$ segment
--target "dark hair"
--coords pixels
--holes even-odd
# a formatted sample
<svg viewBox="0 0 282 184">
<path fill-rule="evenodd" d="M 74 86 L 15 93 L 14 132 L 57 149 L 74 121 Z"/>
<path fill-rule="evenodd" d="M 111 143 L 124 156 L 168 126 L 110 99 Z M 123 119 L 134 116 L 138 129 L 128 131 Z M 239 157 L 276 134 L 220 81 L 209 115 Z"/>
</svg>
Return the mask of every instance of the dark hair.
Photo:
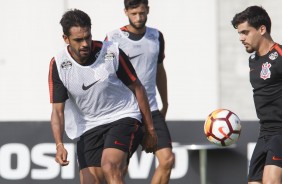
<svg viewBox="0 0 282 184">
<path fill-rule="evenodd" d="M 63 33 L 67 36 L 71 35 L 70 34 L 70 28 L 73 27 L 87 27 L 91 28 L 91 20 L 89 16 L 84 12 L 80 10 L 76 9 L 71 9 L 73 10 L 68 10 L 68 11 L 64 13 L 60 21 L 60 25 L 61 24 L 63 29 Z"/>
<path fill-rule="evenodd" d="M 241 12 L 236 14 L 231 22 L 234 28 L 237 29 L 238 25 L 247 21 L 251 26 L 257 29 L 261 26 L 263 25 L 265 26 L 268 33 L 270 34 L 271 30 L 271 20 L 268 14 L 265 9 L 259 6 L 250 6 L 243 11 Z"/>
<path fill-rule="evenodd" d="M 135 8 L 139 6 L 140 4 L 144 4 L 144 5 L 148 6 L 148 0 L 124 0 L 124 6 L 126 10 L 130 8 Z"/>
</svg>

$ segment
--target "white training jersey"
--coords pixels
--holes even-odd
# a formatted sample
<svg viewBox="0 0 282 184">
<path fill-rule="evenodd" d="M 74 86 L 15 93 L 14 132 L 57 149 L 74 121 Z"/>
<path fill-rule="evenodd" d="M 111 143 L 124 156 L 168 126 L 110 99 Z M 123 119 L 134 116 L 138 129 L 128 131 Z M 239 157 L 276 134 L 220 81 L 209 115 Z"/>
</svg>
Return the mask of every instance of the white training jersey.
<svg viewBox="0 0 282 184">
<path fill-rule="evenodd" d="M 89 130 L 100 125 L 107 124 L 125 117 L 129 117 L 134 118 L 140 121 L 141 120 L 141 116 L 136 98 L 130 89 L 122 83 L 117 76 L 116 72 L 119 64 L 119 51 L 116 43 L 108 42 L 103 42 L 103 46 L 97 59 L 91 66 L 83 66 L 77 63 L 70 55 L 67 49 L 67 47 L 56 56 L 55 59 L 59 76 L 62 82 L 67 89 L 69 98 L 65 103 L 65 130 L 69 138 L 73 139 L 78 137 L 88 130 Z"/>
<path fill-rule="evenodd" d="M 142 39 L 135 41 L 128 38 L 129 34 L 125 32 L 120 29 L 117 29 L 107 34 L 107 39 L 110 41 L 118 42 L 121 49 L 128 55 L 129 59 L 133 66 L 137 74 L 139 79 L 145 88 L 147 93 L 151 111 L 157 110 L 158 106 L 156 98 L 156 77 L 158 60 L 159 50 L 160 50 L 159 45 L 160 45 L 159 40 L 159 32 L 157 29 L 146 27 L 146 32 Z"/>
</svg>

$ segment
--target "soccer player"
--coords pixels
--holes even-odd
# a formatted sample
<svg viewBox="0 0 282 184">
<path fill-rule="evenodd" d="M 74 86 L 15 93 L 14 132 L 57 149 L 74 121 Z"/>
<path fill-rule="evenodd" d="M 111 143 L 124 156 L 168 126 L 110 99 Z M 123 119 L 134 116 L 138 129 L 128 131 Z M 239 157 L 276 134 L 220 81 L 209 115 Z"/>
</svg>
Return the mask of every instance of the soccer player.
<svg viewBox="0 0 282 184">
<path fill-rule="evenodd" d="M 149 100 L 150 108 L 152 112 L 154 126 L 157 134 L 158 140 L 157 150 L 154 153 L 158 160 L 159 164 L 156 169 L 152 179 L 151 184 L 168 184 L 174 161 L 174 155 L 172 152 L 171 138 L 165 119 L 168 107 L 167 88 L 167 81 L 166 72 L 163 64 L 164 56 L 165 58 L 164 51 L 165 46 L 163 34 L 157 29 L 146 26 L 147 16 L 149 12 L 148 0 L 124 0 L 124 4 L 125 8 L 124 11 L 129 20 L 129 24 L 127 25 L 112 31 L 107 34 L 106 39 L 111 41 L 118 42 L 120 47 L 129 58 L 141 82 L 145 87 Z M 156 97 L 156 86 L 161 98 L 163 107 L 159 111 Z"/>
<path fill-rule="evenodd" d="M 50 63 L 49 80 L 50 100 L 52 104 L 51 125 L 54 138 L 57 146 L 56 161 L 62 166 L 68 165 L 67 155 L 67 151 L 64 147 L 63 141 L 64 127 L 67 134 L 71 139 L 78 138 L 77 147 L 77 153 L 80 172 L 80 180 L 81 184 L 88 184 L 92 183 L 99 184 L 103 183 L 104 177 L 108 184 L 123 184 L 126 171 L 129 159 L 142 141 L 143 133 L 141 126 L 141 116 L 146 128 L 145 137 L 143 140 L 143 148 L 148 152 L 154 152 L 157 140 L 153 125 L 147 96 L 144 88 L 140 82 L 127 56 L 112 42 L 101 42 L 92 40 L 91 29 L 91 21 L 88 15 L 80 10 L 75 9 L 65 12 L 60 21 L 63 29 L 63 38 L 67 46 L 54 57 Z"/>
<path fill-rule="evenodd" d="M 265 9 L 259 6 L 250 6 L 243 11 L 235 15 L 232 21 L 233 27 L 238 30 L 240 40 L 248 53 L 254 53 L 249 57 L 250 77 L 250 81 L 253 88 L 253 94 L 257 115 L 260 121 L 260 132 L 250 163 L 248 180 L 250 184 L 282 184 L 282 46 L 272 40 L 271 34 L 271 20 Z"/>
</svg>

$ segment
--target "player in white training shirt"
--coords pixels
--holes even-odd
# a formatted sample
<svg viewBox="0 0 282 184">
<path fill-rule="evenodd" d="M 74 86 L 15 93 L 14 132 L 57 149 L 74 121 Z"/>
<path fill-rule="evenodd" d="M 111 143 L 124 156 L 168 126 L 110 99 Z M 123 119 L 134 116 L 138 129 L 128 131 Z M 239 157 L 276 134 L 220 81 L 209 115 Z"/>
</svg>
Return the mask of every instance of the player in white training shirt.
<svg viewBox="0 0 282 184">
<path fill-rule="evenodd" d="M 167 84 L 166 73 L 163 65 L 164 53 L 164 39 L 162 33 L 156 29 L 148 27 L 146 27 L 147 15 L 149 13 L 148 0 L 124 0 L 125 9 L 125 13 L 129 19 L 129 24 L 121 28 L 112 31 L 107 34 L 107 40 L 113 41 L 118 43 L 120 48 L 122 49 L 129 58 L 136 71 L 137 74 L 141 82 L 145 88 L 148 96 L 150 107 L 152 113 L 154 126 L 157 134 L 158 140 L 157 150 L 154 152 L 159 162 L 159 164 L 155 171 L 151 184 L 167 184 L 169 181 L 170 175 L 174 162 L 174 156 L 172 152 L 171 137 L 165 121 L 165 118 L 168 106 L 167 95 Z M 163 107 L 159 112 L 156 96 L 156 86 L 157 86 L 162 101 Z"/>
<path fill-rule="evenodd" d="M 141 129 L 141 115 L 146 128 L 145 137 L 145 142 L 143 139 L 143 148 L 148 152 L 154 152 L 157 141 L 147 98 L 145 90 L 137 77 L 134 69 L 124 52 L 118 48 L 117 44 L 110 42 L 101 42 L 92 40 L 91 29 L 91 21 L 88 15 L 80 10 L 74 9 L 66 12 L 63 16 L 60 22 L 63 28 L 64 33 L 63 38 L 67 46 L 52 59 L 50 63 L 49 80 L 50 100 L 52 104 L 51 126 L 57 147 L 56 160 L 62 166 L 68 165 L 67 156 L 67 151 L 64 147 L 63 142 L 63 136 L 64 128 L 70 139 L 78 138 L 77 147 L 77 153 L 80 172 L 80 183 L 85 184 L 92 183 L 99 184 L 103 183 L 105 179 L 108 184 L 118 183 L 123 184 L 125 175 L 130 158 L 141 142 L 143 137 L 143 133 Z"/>
</svg>

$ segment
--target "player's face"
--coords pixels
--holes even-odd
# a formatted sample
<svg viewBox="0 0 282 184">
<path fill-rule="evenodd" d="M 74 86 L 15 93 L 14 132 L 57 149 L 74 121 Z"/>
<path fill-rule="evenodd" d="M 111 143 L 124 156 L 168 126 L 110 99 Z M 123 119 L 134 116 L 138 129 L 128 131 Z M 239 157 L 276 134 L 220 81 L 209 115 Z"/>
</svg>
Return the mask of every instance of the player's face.
<svg viewBox="0 0 282 184">
<path fill-rule="evenodd" d="M 257 29 L 249 25 L 247 21 L 246 22 L 239 24 L 238 27 L 239 38 L 242 43 L 245 47 L 246 51 L 249 53 L 251 53 L 255 51 L 258 51 L 261 42 L 262 36 L 265 32 L 263 31 L 262 27 L 261 27 Z"/>
<path fill-rule="evenodd" d="M 130 25 L 133 29 L 138 30 L 136 31 L 144 29 L 146 24 L 147 18 L 147 16 L 149 12 L 149 7 L 143 4 L 140 4 L 138 7 L 134 8 L 125 9 L 125 14 L 128 16 Z"/>
<path fill-rule="evenodd" d="M 77 62 L 82 63 L 82 64 L 86 62 L 90 54 L 91 49 L 92 37 L 91 33 L 91 29 L 87 27 L 71 27 L 69 36 L 63 35 L 63 37 L 66 43 L 69 44 L 69 50 L 72 56 Z"/>
</svg>

